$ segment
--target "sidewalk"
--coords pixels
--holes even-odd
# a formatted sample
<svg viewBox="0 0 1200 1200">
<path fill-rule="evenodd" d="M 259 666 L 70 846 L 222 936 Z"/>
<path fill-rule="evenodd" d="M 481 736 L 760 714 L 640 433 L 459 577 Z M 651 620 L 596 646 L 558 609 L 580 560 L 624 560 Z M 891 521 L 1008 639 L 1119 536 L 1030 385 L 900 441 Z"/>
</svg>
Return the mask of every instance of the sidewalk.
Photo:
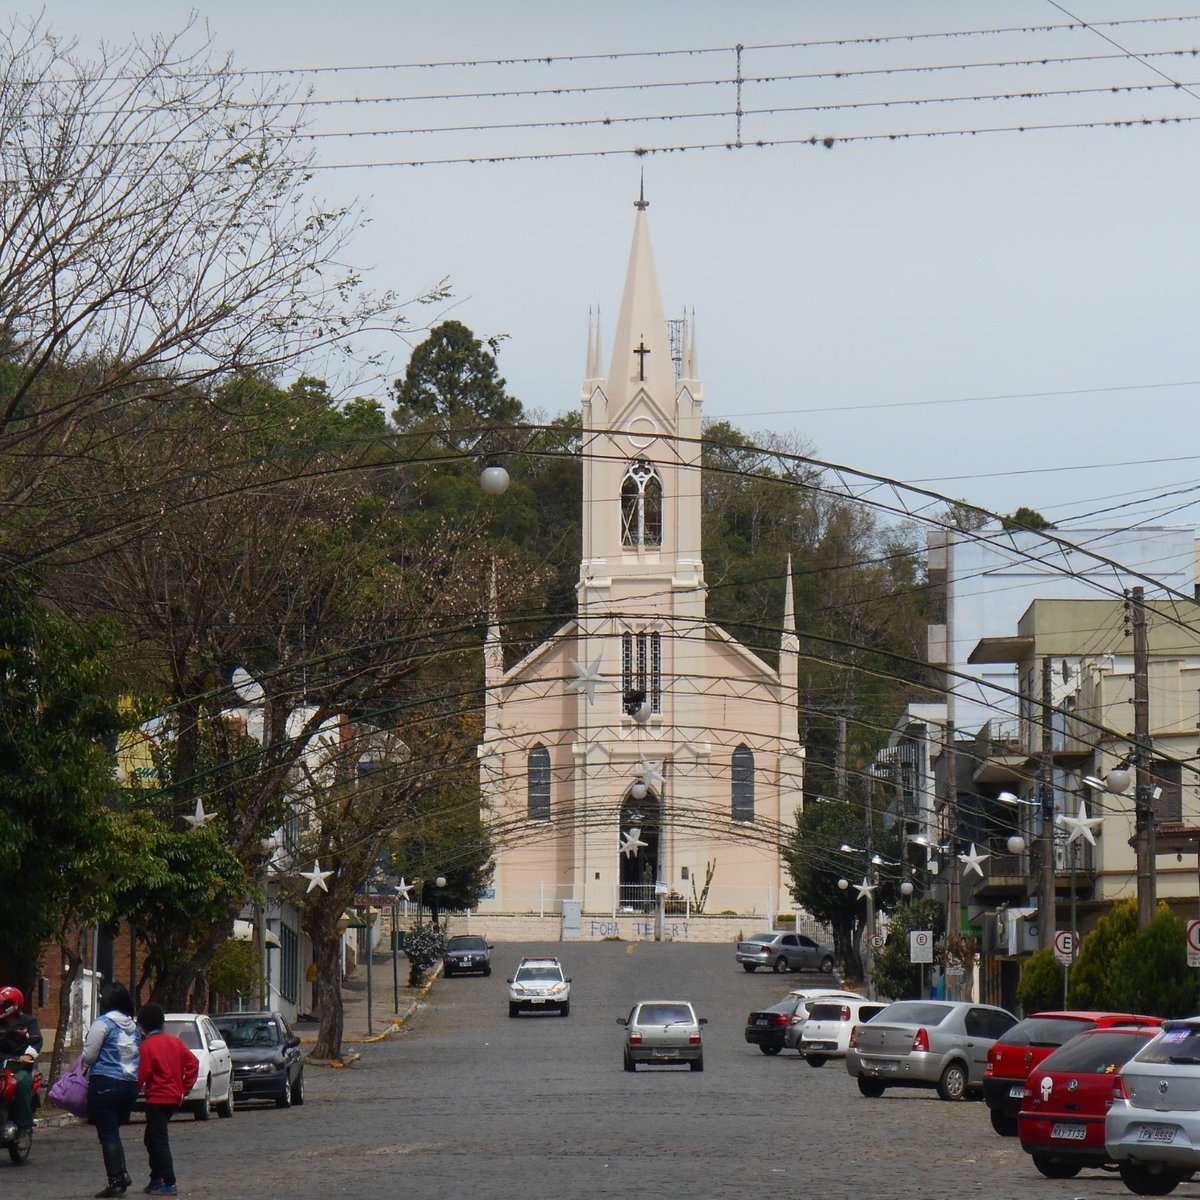
<svg viewBox="0 0 1200 1200">
<path fill-rule="evenodd" d="M 408 987 L 409 962 L 401 952 L 395 959 L 390 949 L 377 949 L 370 965 L 371 987 L 368 1007 L 368 963 L 364 960 L 342 984 L 343 1015 L 343 1045 L 348 1048 L 383 1040 L 402 1031 L 441 973 L 441 962 L 428 973 L 426 985 L 419 989 Z M 319 1022 L 314 1019 L 296 1021 L 297 1032 L 305 1045 L 315 1044 Z M 347 1051 L 347 1061 L 353 1056 Z"/>
</svg>

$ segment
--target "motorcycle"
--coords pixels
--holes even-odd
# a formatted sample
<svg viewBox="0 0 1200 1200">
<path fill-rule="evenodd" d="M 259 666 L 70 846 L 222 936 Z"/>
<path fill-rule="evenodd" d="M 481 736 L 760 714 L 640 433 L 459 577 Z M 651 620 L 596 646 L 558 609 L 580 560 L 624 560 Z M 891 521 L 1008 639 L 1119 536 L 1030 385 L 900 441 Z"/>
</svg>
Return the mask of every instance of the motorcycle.
<svg viewBox="0 0 1200 1200">
<path fill-rule="evenodd" d="M 19 1060 L 5 1059 L 0 1062 L 0 1145 L 7 1149 L 12 1162 L 19 1165 L 25 1162 L 30 1153 L 32 1141 L 32 1130 L 19 1130 L 11 1118 L 12 1105 L 16 1092 L 16 1066 L 20 1065 Z M 43 1077 L 40 1071 L 34 1071 L 32 1103 L 35 1112 L 40 1105 Z"/>
</svg>

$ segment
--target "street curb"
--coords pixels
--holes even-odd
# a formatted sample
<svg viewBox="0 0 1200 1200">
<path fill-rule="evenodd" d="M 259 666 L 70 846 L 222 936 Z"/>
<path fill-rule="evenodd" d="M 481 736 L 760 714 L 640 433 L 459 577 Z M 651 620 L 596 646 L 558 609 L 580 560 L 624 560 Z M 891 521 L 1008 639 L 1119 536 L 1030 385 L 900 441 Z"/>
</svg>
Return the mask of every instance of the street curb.
<svg viewBox="0 0 1200 1200">
<path fill-rule="evenodd" d="M 441 974 L 441 963 L 431 973 L 427 981 L 418 991 L 416 997 L 403 1013 L 392 1020 L 380 1033 L 369 1036 L 347 1037 L 342 1038 L 343 1045 L 368 1045 L 388 1040 L 398 1034 L 406 1032 L 406 1025 L 426 998 Z M 329 1066 L 339 1070 L 362 1057 L 360 1053 L 353 1056 L 344 1056 L 342 1060 L 325 1061 L 312 1059 L 307 1056 L 305 1060 L 315 1066 Z M 303 1038 L 302 1045 L 316 1045 L 317 1038 Z"/>
</svg>

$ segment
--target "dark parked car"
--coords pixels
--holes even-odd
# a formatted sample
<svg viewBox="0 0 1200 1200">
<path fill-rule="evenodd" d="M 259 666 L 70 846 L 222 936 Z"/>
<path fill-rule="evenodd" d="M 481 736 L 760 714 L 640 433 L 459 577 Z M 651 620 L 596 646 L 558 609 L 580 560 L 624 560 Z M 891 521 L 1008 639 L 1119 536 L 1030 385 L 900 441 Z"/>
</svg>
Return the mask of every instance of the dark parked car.
<svg viewBox="0 0 1200 1200">
<path fill-rule="evenodd" d="M 272 1100 L 280 1109 L 304 1103 L 304 1061 L 299 1039 L 279 1012 L 240 1012 L 215 1015 L 212 1020 L 224 1039 L 233 1062 L 233 1090 L 239 1104 L 249 1100 Z"/>
<path fill-rule="evenodd" d="M 1037 1170 L 1047 1178 L 1071 1178 L 1084 1168 L 1111 1168 L 1112 1162 L 1105 1145 L 1105 1117 L 1113 1102 L 1114 1078 L 1127 1061 L 1158 1032 L 1153 1026 L 1098 1028 L 1075 1036 L 1032 1069 L 1024 1086 L 1025 1095 L 1018 1121 L 1022 1148 L 1030 1155 Z"/>
<path fill-rule="evenodd" d="M 758 1046 L 764 1055 L 778 1054 L 786 1046 L 798 1050 L 798 1031 L 808 1014 L 808 1005 L 816 998 L 836 998 L 861 999 L 858 993 L 815 988 L 793 990 L 777 1003 L 765 1009 L 751 1011 L 748 1015 L 744 1035 L 747 1043 Z"/>
<path fill-rule="evenodd" d="M 491 975 L 490 952 L 493 947 L 480 935 L 454 935 L 447 942 L 444 954 L 443 971 L 444 977 L 469 972 L 478 972 L 485 976 Z"/>
</svg>

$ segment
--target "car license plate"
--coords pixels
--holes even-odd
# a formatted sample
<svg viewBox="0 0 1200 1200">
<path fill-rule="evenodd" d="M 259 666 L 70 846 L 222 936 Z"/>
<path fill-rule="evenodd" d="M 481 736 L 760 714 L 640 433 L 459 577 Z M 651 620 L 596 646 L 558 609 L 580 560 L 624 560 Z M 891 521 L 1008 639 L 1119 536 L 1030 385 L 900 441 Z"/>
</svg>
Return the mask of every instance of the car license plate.
<svg viewBox="0 0 1200 1200">
<path fill-rule="evenodd" d="M 756 1026 L 764 1026 L 764 1027 L 769 1025 L 769 1019 L 761 1017 L 757 1018 L 755 1022 Z"/>
<path fill-rule="evenodd" d="M 894 1072 L 897 1068 L 898 1064 L 894 1062 L 885 1060 L 868 1060 L 864 1059 L 861 1066 L 866 1070 L 878 1073 L 883 1073 Z"/>
<path fill-rule="evenodd" d="M 243 1082 L 239 1080 L 235 1080 L 232 1085 L 232 1089 L 234 1093 L 238 1093 L 242 1091 L 243 1086 Z"/>
<path fill-rule="evenodd" d="M 1022 1099 L 1025 1094 L 1025 1085 L 1022 1084 L 1018 1085 L 1014 1085 L 1010 1087 L 1009 1096 L 1014 1099 Z"/>
<path fill-rule="evenodd" d="M 674 1048 L 659 1048 L 652 1051 L 655 1058 L 674 1058 L 678 1056 L 678 1050 Z"/>
<path fill-rule="evenodd" d="M 530 1002 L 534 1004 L 544 1004 L 547 1000 L 543 997 L 533 997 Z"/>
<path fill-rule="evenodd" d="M 1051 1139 L 1070 1140 L 1086 1140 L 1086 1127 L 1081 1124 L 1061 1124 L 1057 1123 L 1052 1126 L 1051 1133 Z"/>
<path fill-rule="evenodd" d="M 1142 1125 L 1139 1130 L 1138 1141 L 1167 1144 L 1174 1142 L 1176 1128 L 1172 1126 L 1158 1125 Z"/>
</svg>

